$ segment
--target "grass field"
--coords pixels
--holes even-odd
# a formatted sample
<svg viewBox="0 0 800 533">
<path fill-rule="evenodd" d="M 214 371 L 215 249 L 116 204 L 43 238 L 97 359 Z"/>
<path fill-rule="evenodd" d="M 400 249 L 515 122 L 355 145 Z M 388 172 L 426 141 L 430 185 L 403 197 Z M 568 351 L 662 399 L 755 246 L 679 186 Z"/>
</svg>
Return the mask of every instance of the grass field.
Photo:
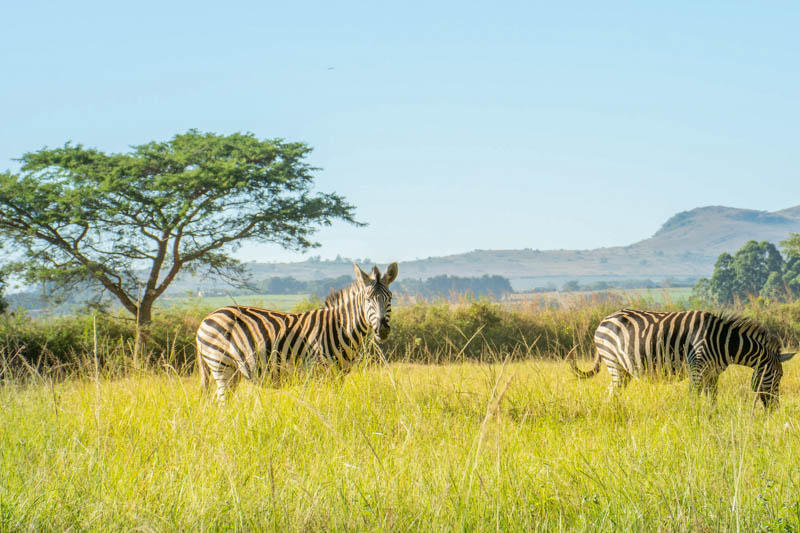
<svg viewBox="0 0 800 533">
<path fill-rule="evenodd" d="M 787 364 L 781 406 L 770 414 L 754 404 L 748 385 L 750 369 L 734 368 L 723 374 L 717 404 L 688 393 L 687 382 L 669 383 L 634 382 L 618 399 L 606 397 L 607 373 L 586 382 L 574 379 L 563 362 L 529 361 L 509 364 L 395 365 L 362 367 L 344 377 L 303 376 L 279 389 L 242 384 L 223 409 L 199 395 L 197 379 L 154 370 L 137 376 L 74 379 L 59 383 L 5 383 L 0 389 L 0 530 L 110 530 L 435 531 L 713 531 L 798 530 L 800 521 L 800 363 Z"/>
<path fill-rule="evenodd" d="M 160 305 L 167 307 L 184 306 L 190 307 L 201 306 L 215 309 L 230 305 L 247 305 L 282 311 L 291 311 L 295 306 L 308 298 L 308 295 L 302 294 L 281 295 L 271 294 L 255 294 L 253 295 L 227 296 L 187 297 L 165 297 L 160 301 Z"/>
<path fill-rule="evenodd" d="M 637 305 L 641 307 L 654 304 L 678 304 L 688 301 L 692 293 L 692 287 L 674 287 L 672 288 L 610 289 L 599 291 L 587 291 L 565 292 L 558 291 L 534 293 L 514 293 L 507 296 L 506 302 L 523 307 L 527 304 L 545 304 L 551 302 L 561 306 L 572 307 L 585 306 L 587 302 L 613 299 L 623 305 Z"/>
</svg>

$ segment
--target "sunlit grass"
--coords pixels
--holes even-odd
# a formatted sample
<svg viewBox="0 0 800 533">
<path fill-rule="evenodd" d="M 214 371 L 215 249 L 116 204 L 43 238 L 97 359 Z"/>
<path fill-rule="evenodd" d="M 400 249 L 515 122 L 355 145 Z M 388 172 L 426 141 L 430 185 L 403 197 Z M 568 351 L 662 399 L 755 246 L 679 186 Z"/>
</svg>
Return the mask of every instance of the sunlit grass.
<svg viewBox="0 0 800 533">
<path fill-rule="evenodd" d="M 546 531 L 563 530 L 750 530 L 800 526 L 800 364 L 788 364 L 780 408 L 769 414 L 753 403 L 748 369 L 732 369 L 722 376 L 717 404 L 689 393 L 686 381 L 673 384 L 635 382 L 615 400 L 606 397 L 607 373 L 587 382 L 574 379 L 564 363 L 531 361 L 488 365 L 469 363 L 442 366 L 402 364 L 361 368 L 344 377 L 303 376 L 279 389 L 242 383 L 223 409 L 199 394 L 197 380 L 159 371 L 125 378 L 3 385 L 0 391 L 0 529 L 153 530 L 351 530 L 355 531 L 460 530 Z"/>
<path fill-rule="evenodd" d="M 207 296 L 201 297 L 181 297 L 175 296 L 165 297 L 159 300 L 159 305 L 163 307 L 192 308 L 197 307 L 211 310 L 226 306 L 237 305 L 253 306 L 282 311 L 291 311 L 294 307 L 308 298 L 306 294 L 290 294 L 286 295 L 276 294 L 248 294 L 246 295 Z"/>
</svg>

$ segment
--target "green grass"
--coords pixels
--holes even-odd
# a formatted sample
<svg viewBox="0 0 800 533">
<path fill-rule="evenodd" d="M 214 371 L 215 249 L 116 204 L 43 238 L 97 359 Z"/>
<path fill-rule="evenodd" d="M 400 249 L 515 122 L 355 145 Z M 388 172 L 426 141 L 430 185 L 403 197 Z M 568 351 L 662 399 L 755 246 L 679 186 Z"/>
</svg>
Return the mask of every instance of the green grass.
<svg viewBox="0 0 800 533">
<path fill-rule="evenodd" d="M 689 287 L 672 287 L 669 288 L 609 289 L 594 291 L 584 291 L 566 292 L 556 291 L 536 293 L 515 293 L 509 296 L 507 301 L 519 306 L 544 302 L 550 302 L 569 307 L 582 307 L 595 300 L 612 298 L 621 305 L 635 305 L 642 306 L 656 304 L 681 304 L 689 301 L 693 289 Z"/>
<path fill-rule="evenodd" d="M 651 301 L 655 303 L 675 303 L 689 300 L 693 289 L 690 287 L 671 287 L 673 288 L 634 289 L 618 291 L 629 296 L 632 300 L 641 299 L 647 301 Z"/>
<path fill-rule="evenodd" d="M 211 296 L 199 298 L 195 297 L 164 297 L 159 302 L 162 307 L 198 307 L 214 309 L 230 305 L 246 305 L 287 312 L 308 298 L 308 295 L 302 294 L 281 295 L 271 294 L 257 294 L 253 295 L 225 296 Z"/>
<path fill-rule="evenodd" d="M 800 362 L 787 364 L 781 407 L 769 414 L 752 405 L 748 369 L 733 369 L 723 374 L 717 404 L 688 393 L 687 382 L 665 383 L 634 382 L 618 399 L 606 398 L 607 373 L 588 381 L 577 381 L 562 362 L 529 361 L 509 364 L 394 365 L 362 367 L 344 377 L 303 376 L 279 389 L 243 383 L 223 409 L 199 395 L 197 379 L 157 370 L 130 377 L 30 383 L 6 382 L 0 389 L 0 530 L 127 530 L 418 531 L 599 531 L 715 531 L 796 530 L 800 525 Z"/>
</svg>

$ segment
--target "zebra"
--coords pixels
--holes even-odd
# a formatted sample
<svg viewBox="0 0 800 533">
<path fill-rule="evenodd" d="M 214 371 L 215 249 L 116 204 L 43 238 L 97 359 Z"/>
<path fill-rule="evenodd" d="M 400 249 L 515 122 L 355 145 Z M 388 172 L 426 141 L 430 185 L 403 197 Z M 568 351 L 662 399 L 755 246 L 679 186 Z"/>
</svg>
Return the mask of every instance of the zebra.
<svg viewBox="0 0 800 533">
<path fill-rule="evenodd" d="M 382 342 L 387 339 L 390 331 L 391 303 L 392 295 L 388 286 L 397 278 L 398 268 L 396 261 L 388 266 L 383 277 L 376 266 L 369 275 L 354 263 L 355 283 L 328 296 L 323 308 L 303 313 L 284 313 L 246 306 L 230 306 L 221 308 L 206 316 L 199 326 L 196 337 L 198 366 L 202 390 L 207 390 L 210 376 L 216 383 L 216 397 L 219 402 L 224 403 L 227 390 L 232 387 L 235 378 L 240 374 L 251 381 L 262 371 L 268 371 L 274 379 L 299 363 L 318 362 L 348 370 L 357 352 L 371 330 Z"/>
<path fill-rule="evenodd" d="M 685 377 L 688 371 L 691 388 L 715 398 L 719 374 L 728 366 L 734 364 L 754 368 L 751 385 L 766 408 L 778 404 L 779 386 L 783 373 L 782 364 L 793 357 L 794 353 L 780 353 L 781 342 L 761 325 L 751 319 L 730 315 L 717 316 L 706 311 L 662 312 L 624 309 L 603 318 L 594 335 L 596 354 L 593 368 L 588 371 L 579 370 L 573 356 L 569 361 L 573 372 L 581 378 L 589 378 L 598 373 L 602 359 L 611 375 L 610 393 L 624 388 L 632 377 Z"/>
</svg>

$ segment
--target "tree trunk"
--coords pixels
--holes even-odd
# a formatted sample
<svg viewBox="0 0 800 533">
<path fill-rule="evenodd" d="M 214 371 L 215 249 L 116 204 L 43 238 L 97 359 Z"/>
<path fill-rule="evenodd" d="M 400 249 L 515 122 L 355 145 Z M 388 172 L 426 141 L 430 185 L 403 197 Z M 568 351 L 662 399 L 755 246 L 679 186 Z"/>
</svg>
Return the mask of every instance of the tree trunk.
<svg viewBox="0 0 800 533">
<path fill-rule="evenodd" d="M 152 317 L 152 301 L 141 301 L 136 318 L 136 328 L 133 355 L 133 365 L 135 369 L 143 369 L 143 360 L 145 353 L 145 344 L 149 331 L 149 327 Z"/>
</svg>

